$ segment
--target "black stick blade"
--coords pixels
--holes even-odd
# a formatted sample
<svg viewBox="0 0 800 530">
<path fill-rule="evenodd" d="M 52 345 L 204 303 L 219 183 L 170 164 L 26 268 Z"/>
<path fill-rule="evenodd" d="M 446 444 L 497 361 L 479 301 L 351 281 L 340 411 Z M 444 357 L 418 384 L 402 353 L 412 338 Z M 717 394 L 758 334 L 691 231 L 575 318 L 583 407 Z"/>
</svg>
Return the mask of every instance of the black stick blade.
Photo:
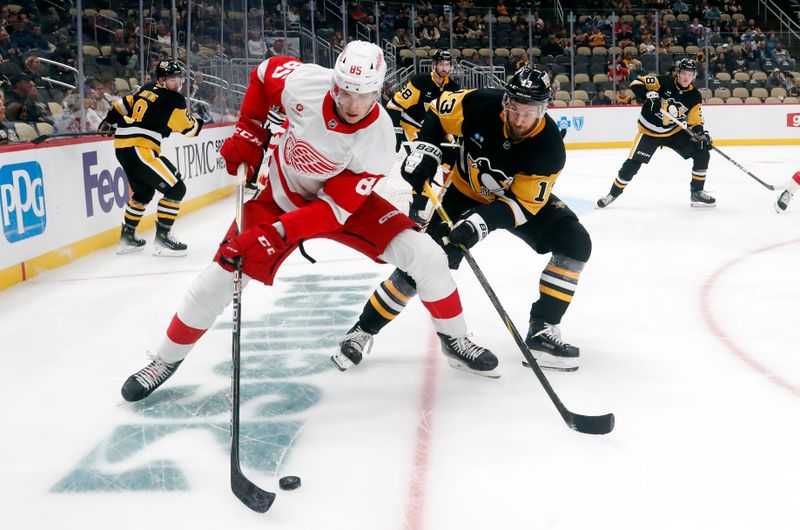
<svg viewBox="0 0 800 530">
<path fill-rule="evenodd" d="M 276 497 L 275 493 L 270 492 L 263 490 L 250 481 L 242 474 L 234 471 L 231 476 L 231 487 L 233 492 L 247 507 L 256 512 L 261 513 L 267 512 L 273 503 Z"/>
<path fill-rule="evenodd" d="M 609 433 L 613 430 L 615 423 L 615 418 L 612 412 L 601 416 L 588 416 L 573 413 L 568 422 L 569 427 L 579 432 L 587 434 L 603 435 Z"/>
</svg>

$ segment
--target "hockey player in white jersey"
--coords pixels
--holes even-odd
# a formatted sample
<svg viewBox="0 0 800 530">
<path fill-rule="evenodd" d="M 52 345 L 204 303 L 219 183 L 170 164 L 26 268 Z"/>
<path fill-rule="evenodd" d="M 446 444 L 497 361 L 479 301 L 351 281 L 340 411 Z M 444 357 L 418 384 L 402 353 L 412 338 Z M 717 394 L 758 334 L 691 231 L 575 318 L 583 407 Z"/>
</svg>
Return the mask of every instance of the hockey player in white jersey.
<svg viewBox="0 0 800 530">
<path fill-rule="evenodd" d="M 775 202 L 774 206 L 777 213 L 782 213 L 786 211 L 793 196 L 800 188 L 800 171 L 797 171 L 784 185 L 785 190 L 781 194 Z"/>
<path fill-rule="evenodd" d="M 485 375 L 494 373 L 498 361 L 490 351 L 469 341 L 460 299 L 443 250 L 428 236 L 416 230 L 415 223 L 371 190 L 380 179 L 388 176 L 394 161 L 394 130 L 386 111 L 377 103 L 387 69 L 380 47 L 356 40 L 345 47 L 332 70 L 281 56 L 269 58 L 253 71 L 234 134 L 220 148 L 230 174 L 235 175 L 239 164 L 247 164 L 250 174 L 258 169 L 266 136 L 263 124 L 271 107 L 278 106 L 290 122 L 271 159 L 266 189 L 244 205 L 242 233 L 235 235 L 235 224 L 229 229 L 212 264 L 197 277 L 176 312 L 150 364 L 129 377 L 121 389 L 124 399 L 135 402 L 147 396 L 173 374 L 192 348 L 233 298 L 233 258 L 242 257 L 245 286 L 251 278 L 270 286 L 280 265 L 303 240 L 320 237 L 337 241 L 377 261 L 390 263 L 409 273 L 416 282 L 420 298 L 431 315 L 444 352 L 452 365 Z"/>
</svg>

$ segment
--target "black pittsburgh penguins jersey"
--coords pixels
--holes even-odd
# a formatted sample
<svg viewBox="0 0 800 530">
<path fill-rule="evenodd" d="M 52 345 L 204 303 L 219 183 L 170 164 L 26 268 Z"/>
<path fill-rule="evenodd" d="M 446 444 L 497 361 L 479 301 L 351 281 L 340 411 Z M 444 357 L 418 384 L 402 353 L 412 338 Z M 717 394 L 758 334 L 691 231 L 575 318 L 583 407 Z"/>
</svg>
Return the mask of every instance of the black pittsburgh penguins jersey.
<svg viewBox="0 0 800 530">
<path fill-rule="evenodd" d="M 527 137 L 517 141 L 510 140 L 507 133 L 503 104 L 504 91 L 495 89 L 480 89 L 444 93 L 427 114 L 418 140 L 439 144 L 447 133 L 463 137 L 459 158 L 451 174 L 452 183 L 460 192 L 478 202 L 487 204 L 501 201 L 508 209 L 500 209 L 500 218 L 495 221 L 497 226 L 516 227 L 531 219 L 549 200 L 553 184 L 564 167 L 566 156 L 565 149 L 557 124 L 546 114 Z"/>
<path fill-rule="evenodd" d="M 685 89 L 681 89 L 677 84 L 673 75 L 668 74 L 660 76 L 648 75 L 639 77 L 630 83 L 630 88 L 639 100 L 644 102 L 638 122 L 639 130 L 644 134 L 658 137 L 671 136 L 682 129 L 668 118 L 663 116 L 663 112 L 669 112 L 690 128 L 695 125 L 703 123 L 701 107 L 702 97 L 698 90 L 692 85 Z M 657 113 L 651 110 L 645 97 L 648 91 L 657 91 L 661 99 L 661 107 Z"/>
<path fill-rule="evenodd" d="M 433 78 L 434 74 L 432 72 L 427 74 L 418 74 L 412 77 L 403 89 L 397 92 L 392 99 L 386 105 L 387 110 L 395 126 L 401 126 L 407 131 L 409 139 L 413 140 L 419 130 L 427 108 L 431 101 L 438 99 L 443 92 L 460 90 L 460 86 L 446 76 L 441 86 L 437 85 Z"/>
<path fill-rule="evenodd" d="M 145 147 L 160 153 L 160 141 L 174 131 L 189 136 L 197 136 L 202 126 L 200 122 L 188 116 L 185 97 L 178 92 L 153 84 L 147 84 L 135 92 L 115 102 L 106 119 L 117 126 L 115 138 L 115 148 L 136 147 Z"/>
</svg>

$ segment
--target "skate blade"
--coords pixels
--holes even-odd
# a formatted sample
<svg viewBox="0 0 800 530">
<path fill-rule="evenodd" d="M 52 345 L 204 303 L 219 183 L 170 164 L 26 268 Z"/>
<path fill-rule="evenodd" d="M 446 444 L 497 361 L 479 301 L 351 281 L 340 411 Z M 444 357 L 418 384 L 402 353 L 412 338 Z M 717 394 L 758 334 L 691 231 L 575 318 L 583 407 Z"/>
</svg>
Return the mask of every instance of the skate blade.
<svg viewBox="0 0 800 530">
<path fill-rule="evenodd" d="M 778 203 L 775 203 L 774 206 L 776 213 L 784 213 L 786 212 L 786 208 L 782 208 Z"/>
<path fill-rule="evenodd" d="M 481 371 L 472 369 L 462 362 L 456 359 L 447 356 L 448 363 L 451 367 L 456 369 L 481 376 L 489 378 L 496 379 L 500 377 L 500 373 L 498 372 L 496 368 L 490 371 Z"/>
<path fill-rule="evenodd" d="M 152 255 L 162 257 L 183 257 L 187 255 L 188 251 L 186 250 L 173 250 L 165 248 L 160 248 L 156 246 L 153 248 Z"/>
<path fill-rule="evenodd" d="M 706 204 L 708 203 L 695 202 L 691 202 L 690 206 L 694 208 L 711 208 L 716 207 L 716 203 Z"/>
<path fill-rule="evenodd" d="M 340 372 L 344 372 L 354 365 L 345 355 L 335 354 L 331 355 L 330 359 L 332 363 Z"/>
<path fill-rule="evenodd" d="M 144 250 L 145 245 L 139 246 L 137 247 L 125 245 L 119 245 L 116 249 L 115 253 L 118 255 L 134 254 L 140 252 Z"/>
<path fill-rule="evenodd" d="M 569 358 L 558 357 L 548 353 L 531 350 L 531 353 L 536 360 L 538 365 L 541 369 L 545 369 L 555 371 L 570 372 L 577 371 L 579 367 L 579 357 Z M 527 367 L 530 367 L 529 363 L 523 359 L 522 364 Z"/>
</svg>

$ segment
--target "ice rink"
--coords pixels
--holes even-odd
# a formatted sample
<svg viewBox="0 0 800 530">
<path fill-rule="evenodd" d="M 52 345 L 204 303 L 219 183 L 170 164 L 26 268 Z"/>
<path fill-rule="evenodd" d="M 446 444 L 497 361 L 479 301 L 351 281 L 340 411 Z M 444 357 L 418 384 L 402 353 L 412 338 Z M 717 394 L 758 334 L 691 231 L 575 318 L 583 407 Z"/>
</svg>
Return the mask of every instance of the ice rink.
<svg viewBox="0 0 800 530">
<path fill-rule="evenodd" d="M 449 368 L 423 306 L 417 301 L 377 337 L 371 354 L 356 368 L 340 374 L 327 359 L 373 289 L 392 270 L 324 240 L 306 244 L 315 266 L 295 252 L 271 289 L 252 283 L 244 294 L 242 446 L 244 472 L 258 484 L 279 494 L 270 512 L 252 513 L 230 493 L 228 439 L 231 332 L 229 308 L 167 383 L 143 403 L 124 403 L 119 393 L 123 381 L 147 362 L 144 352 L 155 347 L 191 281 L 207 265 L 234 213 L 233 197 L 177 220 L 175 234 L 191 246 L 188 258 L 156 258 L 147 252 L 121 258 L 108 248 L 0 293 L 2 369 L 1 373 L 0 529 L 97 529 L 450 530 L 494 529 L 733 530 L 798 530 L 800 522 L 800 203 L 778 216 L 772 206 L 780 191 L 770 192 L 713 152 L 706 189 L 719 201 L 715 209 L 689 208 L 690 162 L 665 149 L 657 152 L 616 202 L 602 211 L 591 207 L 608 190 L 628 150 L 571 150 L 554 192 L 574 208 L 593 238 L 594 250 L 561 328 L 565 340 L 581 348 L 581 368 L 575 373 L 546 373 L 567 408 L 583 414 L 615 413 L 616 429 L 607 436 L 588 436 L 568 429 L 529 368 L 466 263 L 455 274 L 475 341 L 492 349 L 500 358 L 502 378 L 493 381 Z M 535 255 L 512 236 L 495 232 L 473 254 L 523 335 L 530 304 L 538 295 L 538 278 L 549 257 Z M 758 176 L 778 186 L 800 167 L 797 146 L 721 148 Z M 303 487 L 290 493 L 277 490 L 279 476 L 301 475 Z"/>
</svg>

